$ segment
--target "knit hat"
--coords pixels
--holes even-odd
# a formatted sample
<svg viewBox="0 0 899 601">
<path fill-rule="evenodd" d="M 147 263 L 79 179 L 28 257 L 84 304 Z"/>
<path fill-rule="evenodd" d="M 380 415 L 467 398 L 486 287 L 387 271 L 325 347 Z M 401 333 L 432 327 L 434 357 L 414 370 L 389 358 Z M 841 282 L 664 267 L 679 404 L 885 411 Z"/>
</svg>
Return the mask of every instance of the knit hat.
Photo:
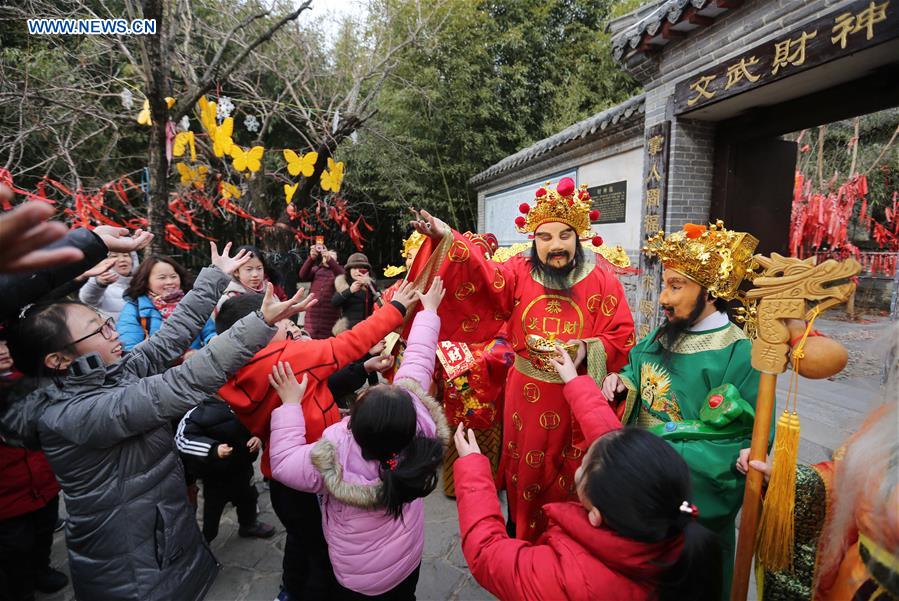
<svg viewBox="0 0 899 601">
<path fill-rule="evenodd" d="M 347 271 L 353 268 L 365 268 L 371 271 L 371 266 L 367 257 L 364 253 L 352 253 L 344 266 Z"/>
</svg>

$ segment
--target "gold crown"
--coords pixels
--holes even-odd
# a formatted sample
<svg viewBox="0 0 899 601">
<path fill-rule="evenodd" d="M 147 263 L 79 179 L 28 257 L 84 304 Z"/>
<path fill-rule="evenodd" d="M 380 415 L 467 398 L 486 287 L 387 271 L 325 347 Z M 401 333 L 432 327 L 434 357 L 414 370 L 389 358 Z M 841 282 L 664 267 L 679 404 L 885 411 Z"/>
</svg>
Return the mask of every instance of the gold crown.
<svg viewBox="0 0 899 601">
<path fill-rule="evenodd" d="M 583 238 L 589 235 L 591 221 L 590 196 L 587 190 L 587 186 L 583 185 L 578 189 L 571 178 L 563 178 L 555 189 L 550 188 L 552 182 L 547 182 L 545 186 L 538 189 L 535 194 L 537 203 L 533 206 L 523 203 L 518 208 L 523 215 L 516 218 L 515 223 L 517 231 L 524 233 L 533 233 L 540 225 L 550 222 L 559 222 L 567 224 L 573 228 L 579 237 Z M 598 213 L 593 220 L 599 219 Z"/>
<path fill-rule="evenodd" d="M 722 220 L 708 226 L 687 223 L 683 230 L 673 233 L 666 238 L 661 231 L 649 238 L 642 250 L 646 254 L 658 256 L 665 267 L 679 272 L 705 288 L 715 297 L 731 300 L 737 296 L 739 287 L 750 268 L 754 251 L 759 241 L 750 234 L 726 229 Z"/>
<path fill-rule="evenodd" d="M 409 237 L 403 240 L 403 249 L 401 256 L 407 259 L 410 251 L 419 249 L 425 240 L 425 236 L 414 230 Z"/>
<path fill-rule="evenodd" d="M 409 237 L 403 240 L 403 249 L 401 253 L 401 257 L 408 259 L 410 252 L 421 247 L 426 237 L 416 231 L 413 231 Z M 384 276 L 389 278 L 397 276 L 407 271 L 406 266 L 398 266 L 388 265 L 384 270 Z"/>
</svg>

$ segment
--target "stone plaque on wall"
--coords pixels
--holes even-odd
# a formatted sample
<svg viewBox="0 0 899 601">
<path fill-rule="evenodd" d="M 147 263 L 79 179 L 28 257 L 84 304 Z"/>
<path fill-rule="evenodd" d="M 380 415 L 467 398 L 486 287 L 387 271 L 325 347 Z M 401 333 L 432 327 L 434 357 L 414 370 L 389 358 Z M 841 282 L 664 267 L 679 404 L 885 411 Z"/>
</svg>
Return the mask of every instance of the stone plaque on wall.
<svg viewBox="0 0 899 601">
<path fill-rule="evenodd" d="M 594 222 L 596 224 L 625 223 L 626 219 L 627 185 L 627 181 L 625 180 L 600 185 L 588 188 L 591 199 L 591 209 L 596 209 L 600 211 L 600 219 Z"/>
</svg>

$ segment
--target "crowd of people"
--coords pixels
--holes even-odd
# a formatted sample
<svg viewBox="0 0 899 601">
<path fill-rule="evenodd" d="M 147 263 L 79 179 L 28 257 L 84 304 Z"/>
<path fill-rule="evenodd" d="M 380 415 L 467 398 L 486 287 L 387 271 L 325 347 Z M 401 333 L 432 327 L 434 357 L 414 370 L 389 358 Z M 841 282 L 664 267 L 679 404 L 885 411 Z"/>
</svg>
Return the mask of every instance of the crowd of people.
<svg viewBox="0 0 899 601">
<path fill-rule="evenodd" d="M 500 599 L 719 599 L 728 595 L 734 552 L 734 519 L 740 507 L 744 472 L 770 466 L 747 460 L 759 375 L 750 365 L 750 341 L 727 317 L 725 302 L 735 296 L 749 262 L 710 267 L 696 253 L 754 245 L 752 237 L 717 225 L 657 236 L 647 246 L 665 265 L 660 303 L 666 317 L 659 328 L 639 341 L 615 266 L 589 245 L 589 195 L 564 178 L 555 189 L 541 188 L 515 227 L 534 237 L 530 252 L 502 260 L 489 237 L 459 232 L 421 210 L 404 249 L 406 276 L 381 294 L 367 256 L 354 252 L 344 263 L 320 242 L 312 247 L 298 274 L 311 288 L 288 296 L 259 246 L 210 245 L 210 264 L 195 276 L 168 256 L 139 254 L 153 241 L 149 233 L 110 227 L 66 230 L 43 203 L 27 202 L 0 217 L 0 596 L 19 601 L 66 587 L 68 578 L 50 565 L 50 548 L 63 493 L 70 582 L 78 599 L 203 599 L 220 569 L 210 548 L 227 503 L 235 506 L 241 537 L 272 537 L 280 526 L 285 531 L 280 599 L 414 599 L 425 545 L 423 498 L 435 490 L 446 462 L 454 485 L 443 490 L 457 499 L 463 553 L 476 580 Z M 859 544 L 881 562 L 896 556 L 895 511 L 885 527 L 871 528 L 870 507 L 889 508 L 897 481 L 875 465 L 867 473 L 884 484 L 853 496 L 870 509 L 853 540 L 850 509 L 843 507 L 840 544 Z M 828 547 L 826 582 L 808 574 L 807 595 L 836 590 L 841 556 Z M 258 460 L 279 525 L 259 521 L 254 463 Z M 857 582 L 892 590 L 881 566 Z M 504 518 L 497 490 L 504 490 L 508 509 Z"/>
</svg>

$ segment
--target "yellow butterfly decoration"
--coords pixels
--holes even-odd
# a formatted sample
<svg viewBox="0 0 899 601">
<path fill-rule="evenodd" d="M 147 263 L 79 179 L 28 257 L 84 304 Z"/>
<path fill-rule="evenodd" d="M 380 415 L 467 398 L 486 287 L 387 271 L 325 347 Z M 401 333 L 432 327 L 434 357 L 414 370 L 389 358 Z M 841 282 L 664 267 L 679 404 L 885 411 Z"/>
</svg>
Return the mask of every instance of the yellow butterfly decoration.
<svg viewBox="0 0 899 601">
<path fill-rule="evenodd" d="M 177 157 L 183 156 L 189 147 L 190 152 L 190 158 L 191 162 L 196 162 L 196 156 L 195 139 L 193 131 L 182 131 L 177 133 L 174 139 L 172 154 Z"/>
<path fill-rule="evenodd" d="M 288 166 L 288 172 L 294 176 L 301 174 L 306 177 L 310 177 L 314 172 L 314 167 L 319 155 L 316 151 L 312 151 L 301 156 L 292 150 L 288 149 L 284 149 L 283 154 Z"/>
<path fill-rule="evenodd" d="M 322 190 L 329 191 L 336 193 L 340 190 L 343 178 L 343 172 L 344 166 L 343 162 L 339 162 L 335 163 L 332 158 L 328 157 L 328 169 L 322 173 L 320 183 Z"/>
<path fill-rule="evenodd" d="M 137 118 L 137 122 L 141 125 L 151 126 L 152 124 L 151 113 L 148 99 L 145 98 L 142 109 Z M 165 97 L 167 108 L 171 109 L 175 102 L 175 99 L 171 97 Z"/>
<path fill-rule="evenodd" d="M 200 190 L 204 187 L 209 168 L 203 164 L 194 169 L 185 163 L 177 163 L 176 166 L 181 178 L 180 183 L 183 185 L 188 186 L 192 185 Z"/>
<path fill-rule="evenodd" d="M 148 99 L 144 99 L 143 107 L 137 118 L 137 122 L 141 125 L 151 126 L 152 124 L 150 108 Z"/>
<path fill-rule="evenodd" d="M 235 143 L 231 149 L 231 155 L 233 159 L 233 165 L 234 169 L 240 172 L 248 170 L 254 173 L 258 172 L 261 168 L 261 163 L 264 153 L 264 147 L 258 146 L 245 150 Z"/>
<path fill-rule="evenodd" d="M 221 193 L 223 197 L 227 199 L 229 198 L 240 199 L 242 194 L 240 190 L 237 186 L 225 181 L 220 182 L 221 186 Z"/>
<path fill-rule="evenodd" d="M 232 137 L 233 129 L 233 118 L 228 117 L 215 129 L 213 138 L 213 150 L 216 157 L 222 157 L 226 155 L 230 155 L 234 144 Z"/>
<path fill-rule="evenodd" d="M 284 184 L 284 188 L 286 204 L 290 205 L 293 197 L 298 187 L 298 183 L 292 185 Z"/>
<path fill-rule="evenodd" d="M 217 128 L 216 114 L 217 110 L 217 103 L 208 101 L 204 94 L 198 101 L 198 105 L 200 113 L 200 121 L 207 133 L 211 136 L 213 136 Z"/>
</svg>

